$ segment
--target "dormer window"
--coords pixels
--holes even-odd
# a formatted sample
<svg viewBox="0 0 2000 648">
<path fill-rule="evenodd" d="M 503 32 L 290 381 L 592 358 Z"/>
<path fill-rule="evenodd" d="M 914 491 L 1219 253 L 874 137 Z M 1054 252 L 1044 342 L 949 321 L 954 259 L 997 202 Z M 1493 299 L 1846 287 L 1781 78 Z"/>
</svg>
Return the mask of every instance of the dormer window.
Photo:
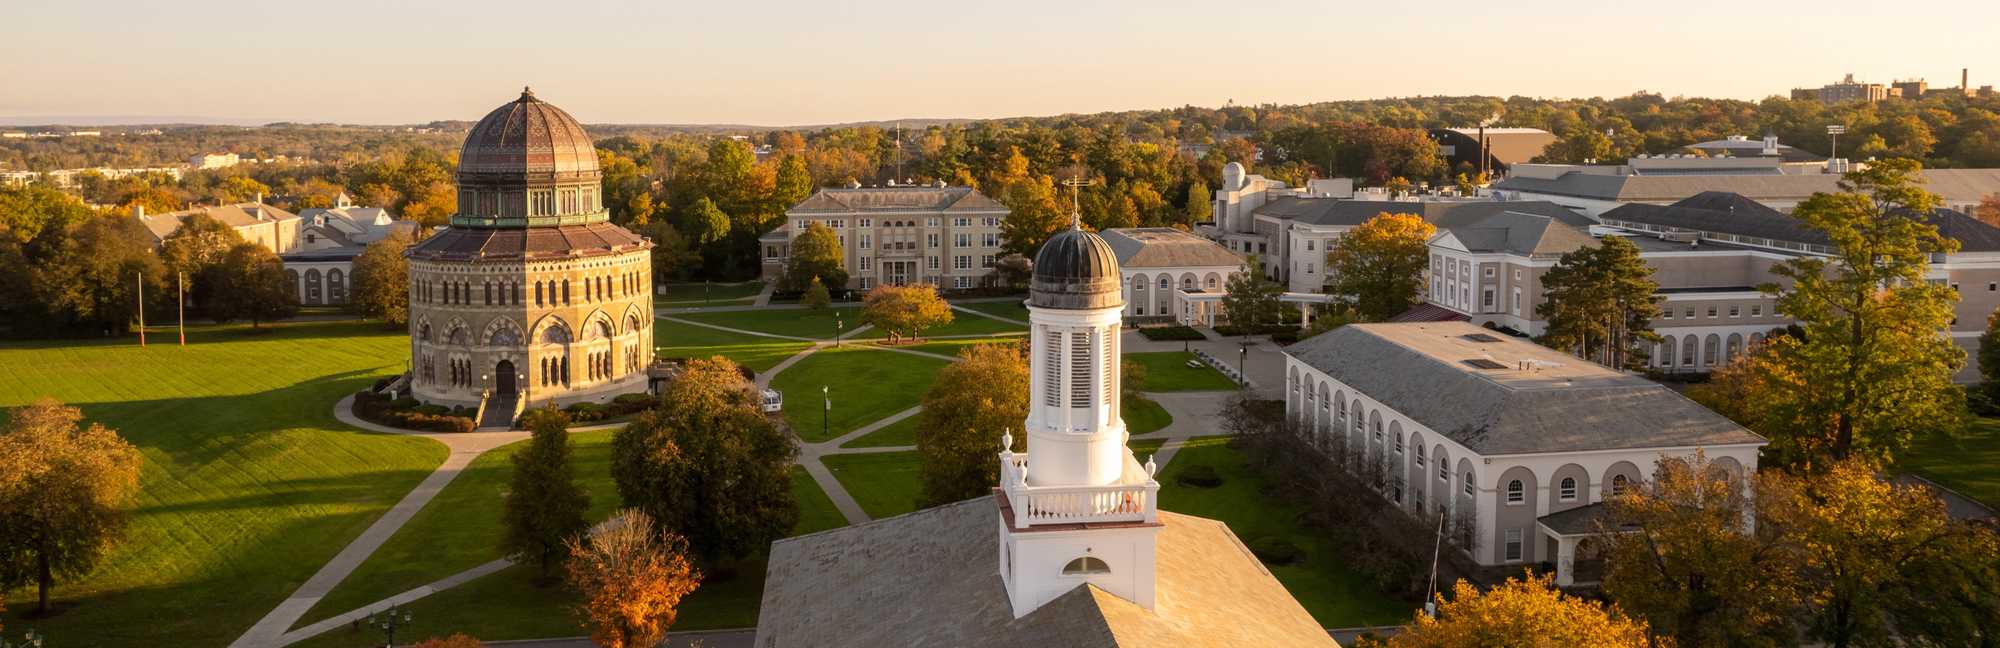
<svg viewBox="0 0 2000 648">
<path fill-rule="evenodd" d="M 1087 576 L 1111 573 L 1108 565 L 1103 561 L 1094 557 L 1086 556 L 1074 559 L 1065 565 L 1062 570 L 1063 576 Z"/>
</svg>

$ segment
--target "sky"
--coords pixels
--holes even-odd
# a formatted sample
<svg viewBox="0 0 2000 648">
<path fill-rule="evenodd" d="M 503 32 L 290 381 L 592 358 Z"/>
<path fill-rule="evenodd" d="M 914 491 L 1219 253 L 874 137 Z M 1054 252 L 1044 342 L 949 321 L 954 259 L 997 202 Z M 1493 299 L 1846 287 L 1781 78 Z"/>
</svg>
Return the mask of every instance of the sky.
<svg viewBox="0 0 2000 648">
<path fill-rule="evenodd" d="M 0 121 L 97 123 L 148 119 L 406 124 L 448 119 L 475 120 L 527 86 L 586 123 L 807 125 L 906 118 L 984 118 L 1225 104 L 1296 103 L 1420 95 L 1624 96 L 1633 92 L 1753 99 L 1838 80 L 1845 72 L 1873 82 L 1923 76 L 1935 86 L 1956 86 L 1961 66 L 1971 68 L 1973 85 L 2000 84 L 2000 47 L 1990 37 L 2000 9 L 1993 0 L 1871 0 L 1499 1 L 1123 2 L 1018 0 L 929 2 L 506 0 L 179 0 L 7 0 L 0 3 Z"/>
</svg>

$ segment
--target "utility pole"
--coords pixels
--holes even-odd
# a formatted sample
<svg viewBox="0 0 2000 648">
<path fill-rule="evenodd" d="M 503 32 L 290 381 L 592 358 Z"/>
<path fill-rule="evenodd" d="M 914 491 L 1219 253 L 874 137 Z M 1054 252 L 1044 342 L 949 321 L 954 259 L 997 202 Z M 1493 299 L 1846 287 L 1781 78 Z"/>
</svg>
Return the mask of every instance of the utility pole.
<svg viewBox="0 0 2000 648">
<path fill-rule="evenodd" d="M 185 278 L 184 273 L 177 273 L 178 293 L 177 299 L 178 317 L 179 341 L 180 346 L 185 346 Z"/>
<path fill-rule="evenodd" d="M 138 316 L 139 330 L 139 340 L 142 348 L 146 346 L 144 310 L 143 275 L 135 270 L 135 283 L 137 287 Z"/>
</svg>

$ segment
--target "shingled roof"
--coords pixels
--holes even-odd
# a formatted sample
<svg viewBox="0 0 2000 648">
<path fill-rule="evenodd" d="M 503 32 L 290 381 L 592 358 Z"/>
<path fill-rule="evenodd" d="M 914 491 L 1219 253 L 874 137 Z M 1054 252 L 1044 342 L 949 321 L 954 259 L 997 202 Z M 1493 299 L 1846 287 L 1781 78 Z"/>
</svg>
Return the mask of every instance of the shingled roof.
<svg viewBox="0 0 2000 648">
<path fill-rule="evenodd" d="M 1240 266 L 1244 262 L 1242 258 L 1211 240 L 1172 228 L 1121 228 L 1105 230 L 1100 234 L 1113 250 L 1120 268 L 1200 267 L 1205 266 Z"/>
<path fill-rule="evenodd" d="M 1452 202 L 1429 201 L 1423 202 L 1352 200 L 1327 198 L 1281 197 L 1255 210 L 1256 215 L 1290 220 L 1301 223 L 1323 226 L 1357 226 L 1382 213 L 1405 213 L 1419 215 L 1427 221 L 1441 226 L 1472 221 L 1498 212 L 1509 211 L 1546 216 L 1564 223 L 1585 227 L 1592 223 L 1588 218 L 1559 205 L 1546 201 L 1474 201 Z"/>
<path fill-rule="evenodd" d="M 1221 522 L 1161 511 L 1163 527 L 1157 541 L 1157 609 L 1150 611 L 1091 585 L 1081 585 L 1015 620 L 998 568 L 998 504 L 988 496 L 859 525 L 773 542 L 755 640 L 758 648 L 917 646 L 989 647 L 1248 646 L 1339 646 Z"/>
<path fill-rule="evenodd" d="M 195 214 L 203 214 L 231 228 L 239 228 L 261 223 L 298 219 L 295 214 L 266 204 L 247 202 L 137 216 L 138 220 L 143 224 L 156 240 L 163 240 L 179 228 L 183 220 Z"/>
<path fill-rule="evenodd" d="M 1351 324 L 1292 345 L 1285 353 L 1481 455 L 1497 455 L 1752 444 L 1763 444 L 1765 439 L 1655 382 L 1617 372 L 1530 342 L 1510 338 L 1464 322 Z M 1467 361 L 1487 359 L 1501 368 L 1482 370 Z"/>
<path fill-rule="evenodd" d="M 1004 213 L 1009 210 L 1006 206 L 969 187 L 957 186 L 912 186 L 902 187 L 831 189 L 821 189 L 805 200 L 788 210 L 787 214 L 826 213 L 915 212 L 987 212 Z"/>
<path fill-rule="evenodd" d="M 1831 245 L 1830 240 L 1824 233 L 1807 227 L 1797 218 L 1768 207 L 1742 195 L 1723 192 L 1704 192 L 1670 205 L 1635 203 L 1623 205 L 1605 212 L 1601 217 L 1607 222 L 1616 221 L 1704 232 L 1761 238 L 1815 245 Z M 1959 212 L 1947 209 L 1936 209 L 1922 219 L 1939 229 L 1940 233 L 1960 243 L 1960 252 L 2000 252 L 2000 230 Z"/>
<path fill-rule="evenodd" d="M 584 257 L 652 247 L 649 241 L 621 227 L 606 222 L 553 227 L 507 228 L 476 228 L 454 227 L 443 230 L 410 248 L 406 255 L 412 258 L 432 260 L 510 260 Z"/>
<path fill-rule="evenodd" d="M 1464 220 L 1463 224 L 1442 228 L 1439 237 L 1448 236 L 1456 240 L 1468 251 L 1476 253 L 1498 252 L 1533 257 L 1555 257 L 1581 248 L 1595 246 L 1596 242 L 1586 230 L 1557 221 L 1549 217 L 1510 211 L 1501 211 Z"/>
</svg>

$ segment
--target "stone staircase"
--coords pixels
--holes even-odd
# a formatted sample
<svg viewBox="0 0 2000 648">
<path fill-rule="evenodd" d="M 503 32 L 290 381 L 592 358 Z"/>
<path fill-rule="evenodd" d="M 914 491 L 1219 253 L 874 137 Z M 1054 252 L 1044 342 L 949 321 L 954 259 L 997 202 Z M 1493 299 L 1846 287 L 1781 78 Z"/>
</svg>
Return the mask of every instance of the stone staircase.
<svg viewBox="0 0 2000 648">
<path fill-rule="evenodd" d="M 494 395 L 489 397 L 478 422 L 478 430 L 483 431 L 507 430 L 513 427 L 515 417 L 518 410 L 517 405 L 518 395 Z"/>
</svg>

